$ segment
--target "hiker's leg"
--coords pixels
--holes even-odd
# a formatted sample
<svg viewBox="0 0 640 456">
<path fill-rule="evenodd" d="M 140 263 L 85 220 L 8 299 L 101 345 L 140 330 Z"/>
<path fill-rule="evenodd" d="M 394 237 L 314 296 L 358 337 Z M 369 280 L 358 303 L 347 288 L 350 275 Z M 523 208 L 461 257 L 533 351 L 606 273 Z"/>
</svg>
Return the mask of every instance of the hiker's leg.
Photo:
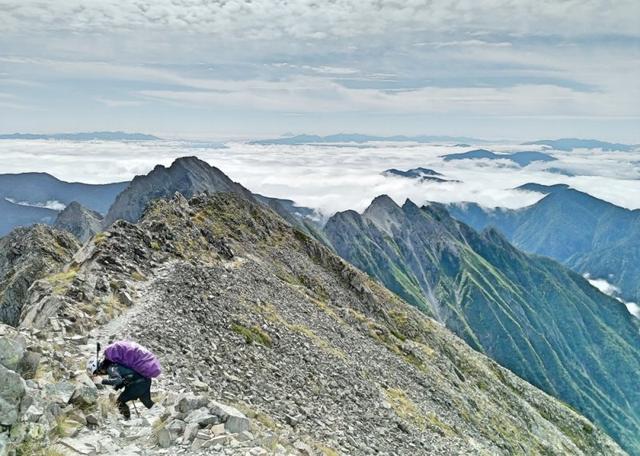
<svg viewBox="0 0 640 456">
<path fill-rule="evenodd" d="M 118 409 L 125 419 L 130 419 L 131 414 L 127 402 L 134 399 L 132 393 L 131 389 L 128 385 L 117 399 L 117 403 Z"/>
<path fill-rule="evenodd" d="M 131 416 L 130 410 L 127 404 L 119 398 L 118 398 L 116 402 L 119 411 L 124 418 L 125 420 L 129 420 Z"/>
<path fill-rule="evenodd" d="M 144 383 L 144 389 L 140 397 L 141 402 L 142 402 L 147 409 L 149 409 L 153 407 L 154 403 L 151 398 L 151 379 L 147 379 Z"/>
</svg>

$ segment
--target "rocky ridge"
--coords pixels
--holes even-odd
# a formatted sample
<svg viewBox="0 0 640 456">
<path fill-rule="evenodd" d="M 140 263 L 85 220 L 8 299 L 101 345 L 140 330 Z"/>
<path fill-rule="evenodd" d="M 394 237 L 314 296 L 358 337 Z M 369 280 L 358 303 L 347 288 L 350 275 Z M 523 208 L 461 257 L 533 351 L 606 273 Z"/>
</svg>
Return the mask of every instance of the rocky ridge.
<svg viewBox="0 0 640 456">
<path fill-rule="evenodd" d="M 59 213 L 53 224 L 54 228 L 67 231 L 74 235 L 80 242 L 85 242 L 96 234 L 102 230 L 103 216 L 97 212 L 86 208 L 79 203 L 74 201 L 69 204 L 64 210 Z"/>
<path fill-rule="evenodd" d="M 75 239 L 68 233 L 56 230 L 44 225 L 35 225 L 28 228 L 19 228 L 13 231 L 8 235 L 0 239 L 0 322 L 15 325 L 19 323 L 23 305 L 27 299 L 29 287 L 37 280 L 47 276 L 51 277 L 48 286 L 55 286 L 56 277 L 51 275 L 61 271 L 65 264 L 69 262 L 79 246 Z"/>
<path fill-rule="evenodd" d="M 65 269 L 74 272 L 48 290 L 41 279 L 32 286 L 19 331 L 9 339 L 27 338 L 26 351 L 42 354 L 34 379 L 23 380 L 26 394 L 8 397 L 17 415 L 9 433 L 13 450 L 33 449 L 47 442 L 63 446 L 62 454 L 160 453 L 287 454 L 624 454 L 620 448 L 588 420 L 468 347 L 462 341 L 265 208 L 231 193 L 185 199 L 178 195 L 172 201 L 159 200 L 148 209 L 138 225 L 120 221 L 82 247 Z M 166 372 L 153 386 L 158 407 L 125 427 L 109 408 L 108 390 L 94 392 L 80 373 L 94 341 L 127 337 L 137 340 L 159 355 Z M 66 391 L 57 407 L 50 406 L 42 392 Z M 49 412 L 28 413 L 30 397 Z M 225 428 L 230 416 L 243 428 Z M 251 421 L 248 435 L 242 414 Z M 63 437 L 59 433 L 69 428 L 78 429 Z"/>
</svg>

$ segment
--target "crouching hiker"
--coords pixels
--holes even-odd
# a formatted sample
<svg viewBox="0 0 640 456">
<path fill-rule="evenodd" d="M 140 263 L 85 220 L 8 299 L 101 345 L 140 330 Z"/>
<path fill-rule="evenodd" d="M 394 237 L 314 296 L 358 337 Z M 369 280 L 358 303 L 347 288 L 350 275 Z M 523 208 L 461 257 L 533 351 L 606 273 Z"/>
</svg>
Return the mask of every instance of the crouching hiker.
<svg viewBox="0 0 640 456">
<path fill-rule="evenodd" d="M 127 402 L 139 399 L 146 408 L 150 409 L 154 404 L 151 398 L 151 378 L 156 377 L 160 374 L 160 365 L 156 357 L 145 348 L 133 342 L 127 341 L 120 341 L 109 345 L 105 350 L 105 357 L 100 363 L 95 359 L 90 360 L 86 366 L 91 375 L 108 376 L 100 382 L 104 385 L 113 386 L 115 390 L 125 389 L 116 400 L 118 409 L 126 420 L 130 419 L 131 414 Z"/>
</svg>

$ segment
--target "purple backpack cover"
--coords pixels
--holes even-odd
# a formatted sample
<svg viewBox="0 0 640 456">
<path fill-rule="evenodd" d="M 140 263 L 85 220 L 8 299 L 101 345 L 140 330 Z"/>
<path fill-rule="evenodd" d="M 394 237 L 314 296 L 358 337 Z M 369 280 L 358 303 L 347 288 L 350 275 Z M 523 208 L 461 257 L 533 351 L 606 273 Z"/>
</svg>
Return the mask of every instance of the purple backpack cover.
<svg viewBox="0 0 640 456">
<path fill-rule="evenodd" d="M 105 348 L 104 354 L 107 359 L 115 363 L 118 363 L 135 371 L 139 374 L 147 378 L 154 378 L 159 376 L 161 372 L 161 368 L 159 360 L 146 348 L 132 341 L 116 341 Z"/>
</svg>

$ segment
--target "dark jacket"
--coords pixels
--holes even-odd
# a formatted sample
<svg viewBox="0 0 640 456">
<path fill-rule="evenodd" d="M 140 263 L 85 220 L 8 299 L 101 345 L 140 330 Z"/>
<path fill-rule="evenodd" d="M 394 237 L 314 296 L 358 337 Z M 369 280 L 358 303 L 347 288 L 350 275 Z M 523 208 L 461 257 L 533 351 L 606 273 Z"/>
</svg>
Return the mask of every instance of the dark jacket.
<svg viewBox="0 0 640 456">
<path fill-rule="evenodd" d="M 113 386 L 117 390 L 121 388 L 137 382 L 138 381 L 144 379 L 144 377 L 133 370 L 122 365 L 104 360 L 103 364 L 108 363 L 104 366 L 104 370 L 108 376 L 108 378 L 102 380 L 101 384 Z"/>
</svg>

